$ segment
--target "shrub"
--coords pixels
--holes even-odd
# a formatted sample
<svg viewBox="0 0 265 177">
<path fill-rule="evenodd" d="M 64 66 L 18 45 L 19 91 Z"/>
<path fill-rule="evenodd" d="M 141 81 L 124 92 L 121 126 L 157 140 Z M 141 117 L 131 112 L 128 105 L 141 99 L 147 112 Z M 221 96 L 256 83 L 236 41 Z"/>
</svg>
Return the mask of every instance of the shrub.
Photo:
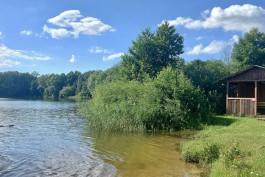
<svg viewBox="0 0 265 177">
<path fill-rule="evenodd" d="M 208 103 L 205 97 L 204 92 L 200 89 L 194 87 L 189 79 L 180 71 L 173 70 L 171 67 L 169 67 L 162 70 L 154 82 L 157 89 L 161 91 L 164 96 L 162 100 L 166 100 L 163 102 L 167 104 L 167 100 L 173 100 L 178 102 L 179 110 L 182 110 L 173 116 L 180 116 L 182 118 L 178 119 L 183 125 L 185 122 L 185 126 L 190 128 L 198 126 L 199 123 L 203 121 L 207 122 L 210 114 Z"/>
<path fill-rule="evenodd" d="M 209 112 L 202 92 L 198 88 L 194 88 L 189 80 L 180 72 L 173 70 L 169 67 L 160 72 L 157 78 L 150 82 L 142 83 L 135 81 L 128 81 L 126 82 L 118 81 L 97 85 L 92 95 L 92 98 L 80 112 L 89 119 L 90 125 L 107 130 L 124 131 L 165 130 L 171 130 L 180 129 L 197 126 L 200 121 L 206 119 Z"/>
<path fill-rule="evenodd" d="M 60 90 L 59 94 L 59 98 L 66 98 L 70 96 L 74 96 L 75 95 L 75 91 L 76 89 L 72 86 L 66 86 L 61 90 Z"/>
<path fill-rule="evenodd" d="M 207 142 L 207 141 L 203 143 L 193 142 L 195 143 L 190 143 L 187 145 L 182 147 L 182 153 L 185 160 L 187 162 L 199 163 L 204 164 L 206 165 L 211 163 L 217 159 L 219 158 L 221 148 L 219 144 L 211 142 Z"/>
<path fill-rule="evenodd" d="M 144 129 L 142 121 L 144 114 L 149 114 L 156 107 L 155 105 L 149 109 L 145 110 L 146 107 L 141 107 L 140 103 L 143 101 L 147 91 L 144 86 L 138 82 L 133 81 L 129 82 L 114 82 L 97 86 L 93 93 L 93 99 L 88 102 L 88 104 L 80 111 L 89 119 L 90 125 L 107 130 L 114 130 L 118 131 L 122 130 L 129 131 L 140 131 Z M 149 100 L 144 100 L 146 104 Z"/>
<path fill-rule="evenodd" d="M 208 107 L 208 102 L 203 91 L 199 88 L 195 88 L 192 84 L 188 78 L 186 78 L 181 72 L 178 77 L 178 86 L 177 86 L 175 91 L 174 96 L 176 99 L 180 100 L 181 105 L 181 109 L 182 109 L 185 116 L 185 118 L 191 127 L 201 122 L 207 122 L 210 115 L 209 106 Z"/>
</svg>

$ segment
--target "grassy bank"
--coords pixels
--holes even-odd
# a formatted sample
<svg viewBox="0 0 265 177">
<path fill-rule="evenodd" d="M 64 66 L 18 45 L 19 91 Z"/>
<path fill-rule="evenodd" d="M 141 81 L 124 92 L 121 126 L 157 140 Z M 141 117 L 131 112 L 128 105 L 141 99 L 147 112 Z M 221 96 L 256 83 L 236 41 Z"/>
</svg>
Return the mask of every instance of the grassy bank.
<svg viewBox="0 0 265 177">
<path fill-rule="evenodd" d="M 191 162 L 200 163 L 205 166 L 208 171 L 209 176 L 220 177 L 224 177 L 229 176 L 233 177 L 240 176 L 244 177 L 247 176 L 265 176 L 265 121 L 258 120 L 254 118 L 237 117 L 219 116 L 213 118 L 212 125 L 207 126 L 202 132 L 198 134 L 195 140 L 182 145 L 182 153 L 186 161 Z"/>
</svg>

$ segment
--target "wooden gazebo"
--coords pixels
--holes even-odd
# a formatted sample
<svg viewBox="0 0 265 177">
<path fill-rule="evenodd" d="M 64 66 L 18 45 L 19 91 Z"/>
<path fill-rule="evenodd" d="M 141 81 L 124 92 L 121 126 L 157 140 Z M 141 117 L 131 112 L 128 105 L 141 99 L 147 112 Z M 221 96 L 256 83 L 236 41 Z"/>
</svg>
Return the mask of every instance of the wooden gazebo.
<svg viewBox="0 0 265 177">
<path fill-rule="evenodd" d="M 259 115 L 265 115 L 265 68 L 260 66 L 252 66 L 231 75 L 221 80 L 226 82 L 227 87 L 226 96 L 226 110 L 227 114 L 244 115 L 250 115 L 254 116 Z"/>
</svg>

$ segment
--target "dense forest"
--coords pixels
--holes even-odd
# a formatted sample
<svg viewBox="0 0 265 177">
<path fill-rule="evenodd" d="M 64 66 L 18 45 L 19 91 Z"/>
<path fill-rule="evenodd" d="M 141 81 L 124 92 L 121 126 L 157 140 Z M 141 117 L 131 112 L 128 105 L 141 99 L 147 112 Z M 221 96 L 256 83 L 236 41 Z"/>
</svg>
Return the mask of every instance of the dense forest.
<svg viewBox="0 0 265 177">
<path fill-rule="evenodd" d="M 179 55 L 183 53 L 183 44 L 184 38 L 180 34 L 176 33 L 176 29 L 165 22 L 153 32 L 149 29 L 144 30 L 138 36 L 129 49 L 127 54 L 123 55 L 120 63 L 105 71 L 90 71 L 83 73 L 77 71 L 66 74 L 54 74 L 40 75 L 36 72 L 31 73 L 21 73 L 12 71 L 8 72 L 0 72 L 0 97 L 23 97 L 53 99 L 76 98 L 85 98 L 90 99 L 82 108 L 80 112 L 90 120 L 91 125 L 109 130 L 125 130 L 132 131 L 155 130 L 169 130 L 195 127 L 202 122 L 208 122 L 211 113 L 223 114 L 225 110 L 225 85 L 216 81 L 232 73 L 250 65 L 265 65 L 265 34 L 255 28 L 244 34 L 234 46 L 225 50 L 222 59 L 211 59 L 204 61 L 197 59 L 186 63 Z"/>
<path fill-rule="evenodd" d="M 116 69 L 116 65 L 108 70 L 104 71 L 90 71 L 83 73 L 78 72 L 80 71 L 72 71 L 67 74 L 52 74 L 40 75 L 36 72 L 30 73 L 20 73 L 16 71 L 0 72 L 0 97 L 21 98 L 38 98 L 51 99 L 76 98 L 84 98 L 91 99 L 91 94 L 97 84 L 101 84 L 112 80 L 112 74 Z"/>
</svg>

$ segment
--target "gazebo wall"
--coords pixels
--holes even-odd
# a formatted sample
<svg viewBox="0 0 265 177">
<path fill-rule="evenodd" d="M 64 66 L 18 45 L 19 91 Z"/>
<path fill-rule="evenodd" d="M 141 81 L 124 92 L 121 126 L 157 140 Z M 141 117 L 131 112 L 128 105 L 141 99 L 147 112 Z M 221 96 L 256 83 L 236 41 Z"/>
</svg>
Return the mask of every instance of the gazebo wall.
<svg viewBox="0 0 265 177">
<path fill-rule="evenodd" d="M 251 98 L 228 98 L 227 114 L 240 115 L 255 115 L 255 99 Z"/>
<path fill-rule="evenodd" d="M 265 102 L 265 82 L 258 82 L 258 89 L 257 87 L 258 91 L 257 89 L 258 94 L 257 92 L 257 98 L 258 102 Z"/>
<path fill-rule="evenodd" d="M 254 65 L 249 67 L 245 69 L 230 75 L 225 78 L 224 78 L 219 81 L 226 81 L 227 85 L 226 104 L 226 109 L 228 114 L 237 114 L 252 115 L 256 116 L 258 112 L 257 111 L 262 109 L 265 114 L 265 67 L 258 66 Z M 235 84 L 237 90 L 232 93 L 237 93 L 229 95 L 229 91 L 230 89 L 229 85 L 231 84 Z"/>
</svg>

